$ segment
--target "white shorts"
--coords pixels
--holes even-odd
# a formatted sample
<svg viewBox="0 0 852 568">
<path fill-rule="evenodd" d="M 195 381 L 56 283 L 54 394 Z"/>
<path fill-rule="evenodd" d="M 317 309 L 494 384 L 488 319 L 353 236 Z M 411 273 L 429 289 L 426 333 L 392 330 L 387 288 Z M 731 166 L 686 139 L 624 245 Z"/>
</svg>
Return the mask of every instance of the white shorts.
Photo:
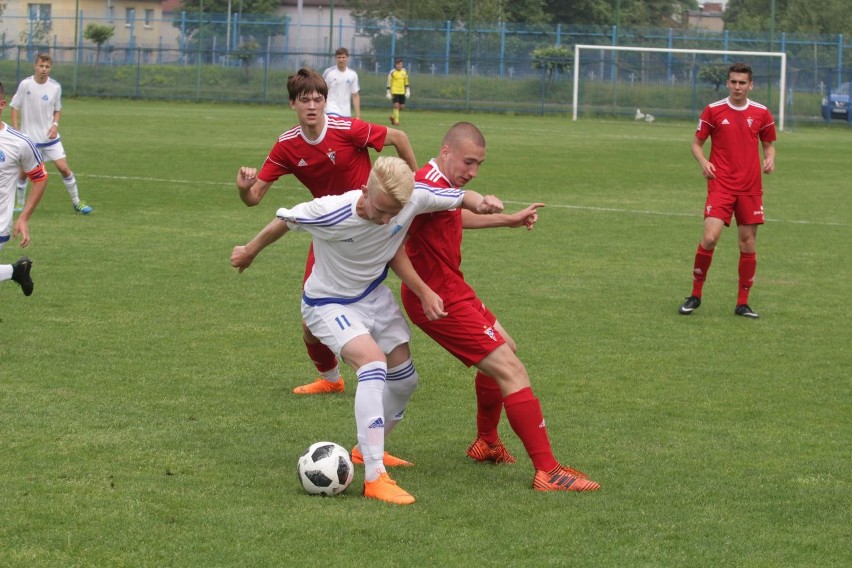
<svg viewBox="0 0 852 568">
<path fill-rule="evenodd" d="M 344 346 L 353 338 L 366 334 L 370 334 L 384 353 L 388 354 L 396 347 L 410 341 L 411 333 L 410 328 L 393 296 L 392 292 L 384 285 L 380 285 L 371 293 L 360 301 L 350 304 L 330 304 L 318 306 L 309 306 L 303 302 L 301 310 L 303 319 L 314 336 L 339 356 Z"/>
<path fill-rule="evenodd" d="M 5 243 L 9 242 L 13 226 L 13 213 L 15 201 L 15 190 L 14 189 L 6 194 L 0 193 L 0 250 L 4 247 Z"/>
<path fill-rule="evenodd" d="M 45 163 L 62 159 L 66 157 L 66 155 L 61 140 L 59 140 L 53 143 L 48 142 L 47 145 L 41 145 L 44 143 L 38 143 L 37 146 Z"/>
</svg>

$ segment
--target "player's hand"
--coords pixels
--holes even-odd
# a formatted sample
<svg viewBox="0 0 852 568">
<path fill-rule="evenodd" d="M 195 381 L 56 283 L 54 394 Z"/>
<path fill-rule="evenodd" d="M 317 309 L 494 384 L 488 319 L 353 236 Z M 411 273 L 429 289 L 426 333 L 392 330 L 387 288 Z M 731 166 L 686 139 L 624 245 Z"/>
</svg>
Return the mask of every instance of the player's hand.
<svg viewBox="0 0 852 568">
<path fill-rule="evenodd" d="M 421 299 L 422 306 L 424 313 L 430 321 L 433 321 L 447 316 L 449 314 L 444 309 L 444 304 L 442 298 L 436 293 L 430 289 L 429 289 Z"/>
<path fill-rule="evenodd" d="M 715 173 L 716 169 L 714 165 L 709 161 L 705 161 L 702 165 L 702 172 L 703 176 L 707 179 L 715 179 Z"/>
<path fill-rule="evenodd" d="M 48 139 L 53 139 L 57 138 L 58 134 L 58 125 L 53 124 L 49 129 L 48 132 Z"/>
<path fill-rule="evenodd" d="M 510 215 L 508 227 L 514 228 L 524 226 L 531 231 L 538 220 L 537 208 L 538 209 L 546 206 L 542 203 L 533 203 L 522 210 Z"/>
<path fill-rule="evenodd" d="M 392 100 L 392 96 L 390 90 L 387 90 L 386 93 L 386 99 L 388 100 Z"/>
<path fill-rule="evenodd" d="M 257 178 L 257 169 L 249 167 L 241 167 L 238 172 L 237 177 L 237 185 L 239 189 L 250 189 L 256 180 Z"/>
<path fill-rule="evenodd" d="M 763 160 L 763 173 L 770 174 L 775 171 L 775 163 L 773 158 L 768 158 Z"/>
<path fill-rule="evenodd" d="M 498 198 L 492 195 L 485 195 L 479 204 L 475 212 L 479 214 L 486 214 L 501 213 L 504 209 L 502 201 Z"/>
<path fill-rule="evenodd" d="M 410 98 L 411 97 L 411 93 L 409 88 L 406 88 L 405 93 L 406 98 Z"/>
<path fill-rule="evenodd" d="M 232 252 L 230 261 L 232 266 L 238 269 L 239 273 L 241 273 L 252 264 L 254 257 L 247 252 L 247 246 L 235 246 Z"/>
<path fill-rule="evenodd" d="M 30 242 L 30 235 L 28 229 L 28 225 L 27 221 L 18 217 L 14 225 L 13 234 L 13 238 L 18 238 L 20 235 L 20 245 L 23 249 L 28 246 Z"/>
</svg>

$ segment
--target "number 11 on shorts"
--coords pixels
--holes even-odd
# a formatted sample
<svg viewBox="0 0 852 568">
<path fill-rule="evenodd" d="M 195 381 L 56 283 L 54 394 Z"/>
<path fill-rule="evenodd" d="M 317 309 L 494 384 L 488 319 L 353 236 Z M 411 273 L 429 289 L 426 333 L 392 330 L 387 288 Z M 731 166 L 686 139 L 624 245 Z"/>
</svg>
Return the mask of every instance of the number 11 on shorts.
<svg viewBox="0 0 852 568">
<path fill-rule="evenodd" d="M 347 327 L 351 327 L 351 323 L 348 320 L 345 315 L 342 315 L 335 317 L 335 322 L 337 323 L 341 330 L 343 330 L 347 328 Z"/>
</svg>

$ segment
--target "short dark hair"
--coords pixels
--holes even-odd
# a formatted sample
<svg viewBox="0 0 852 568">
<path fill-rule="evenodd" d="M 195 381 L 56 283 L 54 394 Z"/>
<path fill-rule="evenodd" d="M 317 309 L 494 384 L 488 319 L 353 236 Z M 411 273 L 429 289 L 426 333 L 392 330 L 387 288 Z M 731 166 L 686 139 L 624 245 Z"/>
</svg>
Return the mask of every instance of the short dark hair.
<svg viewBox="0 0 852 568">
<path fill-rule="evenodd" d="M 349 56 L 349 54 L 348 49 L 344 47 L 339 47 L 335 52 L 336 56 L 340 55 L 344 55 Z"/>
<path fill-rule="evenodd" d="M 5 90 L 3 86 L 2 82 L 0 82 L 0 100 L 3 100 L 5 96 Z"/>
<path fill-rule="evenodd" d="M 328 87 L 326 82 L 322 76 L 314 70 L 307 68 L 303 68 L 288 77 L 287 85 L 289 100 L 293 102 L 301 95 L 307 93 L 316 92 L 326 98 L 328 94 Z"/>
<path fill-rule="evenodd" d="M 752 68 L 747 64 L 742 62 L 738 62 L 733 64 L 729 67 L 728 74 L 729 78 L 731 73 L 744 73 L 748 75 L 750 82 L 753 77 L 752 72 Z"/>
<path fill-rule="evenodd" d="M 397 63 L 402 63 L 404 61 L 403 58 L 396 58 L 394 61 L 395 65 Z"/>
</svg>

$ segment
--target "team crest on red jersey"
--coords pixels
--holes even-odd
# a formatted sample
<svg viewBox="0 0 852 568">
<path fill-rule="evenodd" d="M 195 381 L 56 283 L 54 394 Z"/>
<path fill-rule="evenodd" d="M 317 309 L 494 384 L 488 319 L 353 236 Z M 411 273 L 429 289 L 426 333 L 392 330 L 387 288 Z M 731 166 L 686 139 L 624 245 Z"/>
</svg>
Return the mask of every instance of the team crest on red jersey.
<svg viewBox="0 0 852 568">
<path fill-rule="evenodd" d="M 493 341 L 497 341 L 493 327 L 487 327 L 489 328 L 485 328 L 484 333 L 490 337 Z"/>
<path fill-rule="evenodd" d="M 336 152 L 332 149 L 330 149 L 327 154 L 328 158 L 334 163 L 336 163 Z"/>
</svg>

